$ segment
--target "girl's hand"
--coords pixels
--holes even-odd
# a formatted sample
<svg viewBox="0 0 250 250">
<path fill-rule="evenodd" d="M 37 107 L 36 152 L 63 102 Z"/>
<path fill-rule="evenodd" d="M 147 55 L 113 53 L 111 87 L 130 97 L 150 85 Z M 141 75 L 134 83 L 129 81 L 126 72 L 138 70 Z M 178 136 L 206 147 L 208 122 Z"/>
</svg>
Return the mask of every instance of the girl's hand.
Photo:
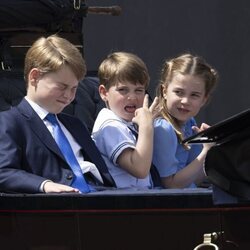
<svg viewBox="0 0 250 250">
<path fill-rule="evenodd" d="M 211 126 L 205 123 L 202 123 L 200 127 L 200 128 L 196 126 L 193 126 L 192 129 L 197 133 L 198 133 L 207 129 Z M 207 152 L 211 147 L 215 145 L 215 143 L 203 143 L 203 150 L 205 150 Z"/>
<path fill-rule="evenodd" d="M 200 128 L 196 126 L 193 126 L 192 129 L 197 133 L 198 133 L 209 128 L 211 126 L 205 123 L 202 123 L 200 127 Z"/>
</svg>

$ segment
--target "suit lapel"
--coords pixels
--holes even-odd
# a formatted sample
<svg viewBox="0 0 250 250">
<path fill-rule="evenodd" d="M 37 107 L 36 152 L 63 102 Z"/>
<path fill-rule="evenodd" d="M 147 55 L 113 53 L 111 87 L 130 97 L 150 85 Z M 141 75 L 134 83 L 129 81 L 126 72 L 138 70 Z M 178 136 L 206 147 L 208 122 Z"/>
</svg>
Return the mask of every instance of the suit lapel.
<svg viewBox="0 0 250 250">
<path fill-rule="evenodd" d="M 86 127 L 82 126 L 81 126 L 80 122 L 72 122 L 72 120 L 67 119 L 65 115 L 59 113 L 58 117 L 59 119 L 64 125 L 74 138 L 81 147 L 83 152 L 83 154 L 86 159 L 91 161 L 97 165 L 99 165 L 98 157 L 96 149 L 89 133 Z M 74 119 L 73 116 L 72 119 Z"/>
<path fill-rule="evenodd" d="M 51 134 L 44 123 L 33 109 L 25 99 L 24 98 L 20 104 L 19 104 L 17 108 L 29 125 L 31 129 L 45 146 L 48 148 L 64 160 L 65 160 L 59 148 L 56 143 Z"/>
<path fill-rule="evenodd" d="M 88 145 L 86 145 L 86 142 L 88 141 L 88 139 L 90 136 L 87 131 L 87 130 L 88 129 L 84 130 L 83 126 L 79 126 L 79 122 L 72 122 L 72 120 L 67 119 L 67 117 L 63 114 L 58 114 L 58 117 L 61 122 L 62 122 L 66 129 L 70 132 L 73 137 L 81 147 L 87 154 L 90 153 L 88 149 Z M 73 116 L 72 119 L 74 119 Z"/>
</svg>

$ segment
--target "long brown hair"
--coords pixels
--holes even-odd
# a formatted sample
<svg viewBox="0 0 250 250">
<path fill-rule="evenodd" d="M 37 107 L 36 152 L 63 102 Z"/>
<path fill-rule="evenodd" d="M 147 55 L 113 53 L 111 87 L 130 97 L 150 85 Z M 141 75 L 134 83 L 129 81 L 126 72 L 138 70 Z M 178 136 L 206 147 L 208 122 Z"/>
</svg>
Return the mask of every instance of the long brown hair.
<svg viewBox="0 0 250 250">
<path fill-rule="evenodd" d="M 163 89 L 167 89 L 167 88 L 177 74 L 197 76 L 204 80 L 205 86 L 205 95 L 208 100 L 211 94 L 214 89 L 218 79 L 218 75 L 217 71 L 210 66 L 203 58 L 189 54 L 184 54 L 180 56 L 169 60 L 166 60 L 163 64 L 159 84 L 157 88 L 157 95 L 159 99 L 159 115 L 171 123 L 177 135 L 179 141 L 182 142 L 183 138 L 182 132 L 177 120 L 169 114 L 166 101 L 164 97 Z"/>
</svg>

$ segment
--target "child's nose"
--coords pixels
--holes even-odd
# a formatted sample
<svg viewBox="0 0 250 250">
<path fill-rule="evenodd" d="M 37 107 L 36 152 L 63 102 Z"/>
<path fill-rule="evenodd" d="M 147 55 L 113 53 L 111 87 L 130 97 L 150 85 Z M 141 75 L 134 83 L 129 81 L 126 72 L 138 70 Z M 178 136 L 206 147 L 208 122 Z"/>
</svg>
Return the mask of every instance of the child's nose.
<svg viewBox="0 0 250 250">
<path fill-rule="evenodd" d="M 128 99 L 136 99 L 136 94 L 132 92 L 131 91 L 128 95 Z"/>
<path fill-rule="evenodd" d="M 182 97 L 181 102 L 181 103 L 185 104 L 189 102 L 189 98 L 187 97 Z"/>
</svg>

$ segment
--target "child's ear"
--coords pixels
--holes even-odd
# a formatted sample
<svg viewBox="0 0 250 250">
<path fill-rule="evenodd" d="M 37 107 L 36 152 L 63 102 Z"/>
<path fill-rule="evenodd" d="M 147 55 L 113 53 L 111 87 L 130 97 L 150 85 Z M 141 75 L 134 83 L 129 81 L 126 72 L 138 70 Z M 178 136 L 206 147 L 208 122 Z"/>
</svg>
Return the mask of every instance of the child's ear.
<svg viewBox="0 0 250 250">
<path fill-rule="evenodd" d="M 161 93 L 163 98 L 164 96 L 164 100 L 166 98 L 167 90 L 167 85 L 166 87 L 163 83 L 161 86 Z"/>
<path fill-rule="evenodd" d="M 99 88 L 99 93 L 103 101 L 106 102 L 108 101 L 107 96 L 107 92 L 108 92 L 105 86 L 104 85 L 100 85 Z"/>
<path fill-rule="evenodd" d="M 36 68 L 35 68 L 31 69 L 31 70 L 28 77 L 30 78 L 28 79 L 29 83 L 33 86 L 36 86 L 37 84 L 38 79 L 40 76 L 40 71 Z"/>
</svg>

